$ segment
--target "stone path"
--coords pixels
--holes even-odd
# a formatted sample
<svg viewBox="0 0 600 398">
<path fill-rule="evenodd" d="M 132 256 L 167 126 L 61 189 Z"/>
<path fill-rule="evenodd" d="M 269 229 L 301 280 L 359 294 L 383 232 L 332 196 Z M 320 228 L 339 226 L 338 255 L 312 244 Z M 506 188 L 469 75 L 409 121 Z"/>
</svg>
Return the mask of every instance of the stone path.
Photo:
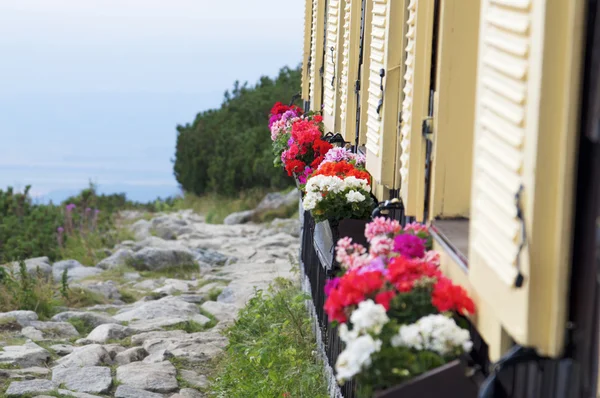
<svg viewBox="0 0 600 398">
<path fill-rule="evenodd" d="M 231 323 L 253 293 L 255 287 L 264 288 L 276 277 L 291 277 L 291 260 L 297 258 L 299 225 L 297 220 L 277 220 L 269 226 L 251 225 L 212 225 L 204 223 L 204 218 L 189 211 L 184 211 L 135 222 L 131 227 L 136 236 L 136 241 L 123 242 L 112 250 L 110 256 L 95 267 L 84 267 L 72 259 L 51 264 L 44 258 L 29 261 L 57 280 L 62 277 L 63 270 L 67 268 L 71 288 L 82 288 L 104 295 L 112 303 L 83 309 L 65 309 L 48 321 L 39 321 L 35 312 L 21 311 L 0 314 L 0 396 L 17 397 L 27 394 L 41 398 L 56 392 L 66 397 L 86 398 L 95 397 L 142 398 L 188 398 L 203 397 L 211 361 L 226 346 L 227 340 L 221 333 Z M 192 272 L 189 279 L 168 278 L 159 274 L 171 268 L 196 264 L 198 272 Z M 142 296 L 138 301 L 127 305 L 122 301 L 124 291 Z M 72 324 L 73 320 L 94 329 L 82 336 Z M 126 263 L 140 272 L 118 272 Z M 145 270 L 155 271 L 155 278 L 144 278 L 140 273 Z"/>
</svg>

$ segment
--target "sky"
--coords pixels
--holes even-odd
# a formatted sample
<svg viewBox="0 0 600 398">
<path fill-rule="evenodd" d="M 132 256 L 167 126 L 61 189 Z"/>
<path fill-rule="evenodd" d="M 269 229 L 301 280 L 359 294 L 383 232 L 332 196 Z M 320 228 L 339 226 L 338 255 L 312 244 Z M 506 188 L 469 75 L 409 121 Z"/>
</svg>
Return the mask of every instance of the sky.
<svg viewBox="0 0 600 398">
<path fill-rule="evenodd" d="M 255 83 L 261 75 L 274 76 L 282 66 L 297 66 L 301 61 L 304 1 L 298 0 L 0 0 L 0 188 L 32 186 L 32 194 L 42 200 L 58 200 L 86 186 L 91 179 L 105 192 L 124 191 L 134 200 L 147 200 L 179 192 L 172 170 L 177 125 L 192 122 L 197 112 L 220 105 L 224 93 L 235 81 Z"/>
</svg>

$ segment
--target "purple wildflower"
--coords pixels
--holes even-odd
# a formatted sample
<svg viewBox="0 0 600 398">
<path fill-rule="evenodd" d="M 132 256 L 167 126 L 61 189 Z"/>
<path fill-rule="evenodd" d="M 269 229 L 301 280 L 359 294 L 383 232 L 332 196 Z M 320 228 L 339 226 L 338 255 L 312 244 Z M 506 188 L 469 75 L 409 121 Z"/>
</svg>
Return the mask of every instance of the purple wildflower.
<svg viewBox="0 0 600 398">
<path fill-rule="evenodd" d="M 415 235 L 409 234 L 402 234 L 395 237 L 394 242 L 394 251 L 400 254 L 409 258 L 422 258 L 425 253 L 425 243 L 423 239 Z"/>
<path fill-rule="evenodd" d="M 64 232 L 64 228 L 61 226 L 60 225 L 57 229 L 57 232 L 60 234 Z"/>
<path fill-rule="evenodd" d="M 76 205 L 72 203 L 71 203 L 67 205 L 66 204 L 66 209 L 67 211 L 71 211 L 75 209 L 76 207 Z"/>
<path fill-rule="evenodd" d="M 291 146 L 294 142 L 293 138 L 290 138 L 287 142 L 288 146 Z"/>
</svg>

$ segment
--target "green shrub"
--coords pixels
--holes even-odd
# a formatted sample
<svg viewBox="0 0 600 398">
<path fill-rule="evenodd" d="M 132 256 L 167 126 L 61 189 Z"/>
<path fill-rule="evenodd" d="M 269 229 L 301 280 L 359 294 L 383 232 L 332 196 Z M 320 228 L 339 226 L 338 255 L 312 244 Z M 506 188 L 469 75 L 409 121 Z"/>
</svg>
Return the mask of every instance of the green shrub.
<svg viewBox="0 0 600 398">
<path fill-rule="evenodd" d="M 327 388 L 322 365 L 314 354 L 316 345 L 308 315 L 305 306 L 306 297 L 291 281 L 279 280 L 266 292 L 258 291 L 241 312 L 238 320 L 227 332 L 229 343 L 217 367 L 210 391 L 212 397 L 279 397 L 283 396 L 320 398 L 328 397 Z"/>
<path fill-rule="evenodd" d="M 293 182 L 282 169 L 273 167 L 272 145 L 268 128 L 269 112 L 274 103 L 278 101 L 287 102 L 300 90 L 300 68 L 290 69 L 286 67 L 281 69 L 277 78 L 262 77 L 255 86 L 249 87 L 247 83 L 241 85 L 236 81 L 233 90 L 225 93 L 223 102 L 220 108 L 199 113 L 192 124 L 177 127 L 177 140 L 174 164 L 174 172 L 177 180 L 184 190 L 199 195 L 214 192 L 231 196 L 248 189 L 259 187 L 274 189 L 286 188 Z"/>
</svg>

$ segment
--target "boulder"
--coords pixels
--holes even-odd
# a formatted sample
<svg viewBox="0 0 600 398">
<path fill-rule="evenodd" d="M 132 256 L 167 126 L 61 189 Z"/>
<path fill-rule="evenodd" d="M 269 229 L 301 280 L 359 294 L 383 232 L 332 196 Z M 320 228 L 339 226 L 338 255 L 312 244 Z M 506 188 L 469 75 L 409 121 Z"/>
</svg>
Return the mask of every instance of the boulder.
<svg viewBox="0 0 600 398">
<path fill-rule="evenodd" d="M 217 320 L 222 321 L 232 321 L 236 319 L 237 314 L 238 310 L 236 306 L 228 303 L 217 302 L 213 301 L 207 301 L 200 306 L 205 311 L 206 311 L 213 315 Z"/>
<path fill-rule="evenodd" d="M 57 360 L 53 369 L 62 368 L 76 367 L 97 366 L 103 364 L 111 364 L 111 358 L 107 350 L 99 344 L 92 344 L 85 346 L 75 348 L 72 353 Z"/>
<path fill-rule="evenodd" d="M 71 320 L 79 320 L 83 322 L 88 325 L 95 327 L 104 324 L 112 323 L 116 323 L 115 319 L 107 314 L 102 313 L 79 311 L 65 311 L 67 312 L 62 312 L 52 317 L 52 320 L 55 321 L 65 322 Z"/>
<path fill-rule="evenodd" d="M 41 394 L 51 393 L 55 390 L 56 386 L 52 381 L 43 379 L 33 379 L 35 380 L 20 381 L 16 381 L 11 383 L 6 391 L 6 397 L 21 397 L 26 395 Z"/>
<path fill-rule="evenodd" d="M 174 355 L 169 351 L 164 349 L 160 350 L 155 351 L 146 357 L 143 361 L 145 363 L 157 363 L 169 360 L 171 357 L 172 359 Z"/>
<path fill-rule="evenodd" d="M 152 225 L 149 221 L 142 219 L 132 224 L 129 228 L 134 235 L 136 240 L 142 240 L 151 236 L 151 229 Z"/>
<path fill-rule="evenodd" d="M 129 325 L 130 328 L 137 332 L 145 332 L 155 330 L 159 330 L 165 327 L 172 327 L 183 323 L 189 321 L 193 321 L 203 326 L 210 322 L 210 319 L 201 314 L 198 314 L 187 317 L 175 317 L 173 318 L 165 317 L 147 320 L 140 320 L 132 321 Z"/>
<path fill-rule="evenodd" d="M 91 277 L 96 276 L 103 272 L 100 268 L 86 267 L 82 266 L 82 267 L 71 269 L 67 271 L 67 278 L 69 282 L 76 281 Z M 54 277 L 56 281 L 62 281 L 62 272 L 60 273 L 54 273 Z"/>
<path fill-rule="evenodd" d="M 16 321 L 20 326 L 28 326 L 31 321 L 38 321 L 38 316 L 34 311 L 16 310 L 18 311 L 13 311 L 2 313 L 0 313 L 0 323 Z"/>
<path fill-rule="evenodd" d="M 61 397 L 84 398 L 102 398 L 101 396 L 89 394 L 88 393 L 76 392 L 68 390 L 63 389 L 59 389 L 58 392 L 59 393 Z"/>
<path fill-rule="evenodd" d="M 107 270 L 105 269 L 112 269 L 127 265 L 133 255 L 133 251 L 129 249 L 118 249 L 115 253 L 99 262 L 95 267 Z"/>
<path fill-rule="evenodd" d="M 181 300 L 177 297 L 170 296 L 161 299 L 142 303 L 132 308 L 119 311 L 114 317 L 118 321 L 149 320 L 161 318 L 187 318 L 199 314 L 199 310 L 196 305 Z"/>
<path fill-rule="evenodd" d="M 50 353 L 43 348 L 32 342 L 28 342 L 20 346 L 9 346 L 3 347 L 3 351 L 0 351 L 0 364 L 13 365 L 24 367 L 40 366 L 46 363 L 50 358 Z"/>
<path fill-rule="evenodd" d="M 116 398 L 163 398 L 162 394 L 155 393 L 137 388 L 125 384 L 118 386 L 114 396 Z"/>
<path fill-rule="evenodd" d="M 226 303 L 231 303 L 235 302 L 235 294 L 234 290 L 230 287 L 225 287 L 222 291 L 217 298 L 218 303 L 219 302 Z"/>
<path fill-rule="evenodd" d="M 148 354 L 143 347 L 134 347 L 126 350 L 117 354 L 113 361 L 119 365 L 123 365 L 143 360 Z"/>
<path fill-rule="evenodd" d="M 71 390 L 79 392 L 103 394 L 109 392 L 112 382 L 111 371 L 109 367 L 92 366 L 87 367 L 79 367 L 61 368 L 53 370 L 52 380 L 55 384 L 62 385 Z"/>
<path fill-rule="evenodd" d="M 207 387 L 209 383 L 208 379 L 205 375 L 201 375 L 191 370 L 186 370 L 182 369 L 179 373 L 181 378 L 188 384 L 196 388 L 203 388 Z"/>
<path fill-rule="evenodd" d="M 66 339 L 79 336 L 78 332 L 73 325 L 67 322 L 53 322 L 31 321 L 29 325 L 21 330 L 21 334 L 35 341 L 46 340 Z"/>
<path fill-rule="evenodd" d="M 112 361 L 114 361 L 114 359 L 119 353 L 123 352 L 127 349 L 126 348 L 118 344 L 104 344 L 103 346 L 107 351 Z"/>
<path fill-rule="evenodd" d="M 0 375 L 0 380 L 7 377 L 7 378 L 25 380 L 30 380 L 38 378 L 44 378 L 52 373 L 48 368 L 35 366 L 21 369 L 9 369 L 1 370 L 0 373 L 5 373 L 5 375 Z"/>
<path fill-rule="evenodd" d="M 198 248 L 194 249 L 195 257 L 197 261 L 205 263 L 213 267 L 216 266 L 222 266 L 232 262 L 234 258 L 231 258 L 215 250 Z"/>
<path fill-rule="evenodd" d="M 301 227 L 299 219 L 283 219 L 275 218 L 271 223 L 271 228 L 278 232 L 282 232 L 290 235 L 296 238 L 300 237 L 300 233 Z"/>
<path fill-rule="evenodd" d="M 130 328 L 117 324 L 102 324 L 91 331 L 87 337 L 87 340 L 98 343 L 104 343 L 110 340 L 119 340 L 127 337 L 132 334 L 132 330 Z"/>
<path fill-rule="evenodd" d="M 205 395 L 200 392 L 197 390 L 189 388 L 184 388 L 179 391 L 179 393 L 170 396 L 169 398 L 205 398 Z"/>
<path fill-rule="evenodd" d="M 177 372 L 174 366 L 168 361 L 154 363 L 134 362 L 126 365 L 118 366 L 116 373 L 117 381 L 136 388 L 153 392 L 164 393 L 172 392 L 178 389 L 178 383 L 176 378 Z"/>
<path fill-rule="evenodd" d="M 249 222 L 255 214 L 255 210 L 245 210 L 247 211 L 234 212 L 225 217 L 223 221 L 224 225 L 230 225 L 243 224 Z"/>
<path fill-rule="evenodd" d="M 151 247 L 163 249 L 185 249 L 186 247 L 183 242 L 177 241 L 167 240 L 154 236 L 149 237 L 136 243 L 132 248 L 133 251 L 136 252 L 141 250 L 147 247 Z"/>
<path fill-rule="evenodd" d="M 162 249 L 150 247 L 147 247 L 135 253 L 131 262 L 131 265 L 138 270 L 150 270 L 154 271 L 163 269 L 196 264 L 195 255 L 190 250 L 184 249 Z"/>
<path fill-rule="evenodd" d="M 105 297 L 110 300 L 119 300 L 121 297 L 118 286 L 115 282 L 109 280 L 109 281 L 90 282 L 90 281 L 82 283 L 82 285 L 74 285 L 71 287 L 81 287 L 86 290 L 99 294 Z"/>
<path fill-rule="evenodd" d="M 60 356 L 64 356 L 69 354 L 73 352 L 74 348 L 73 346 L 65 344 L 56 344 L 49 347 L 52 350 L 58 355 Z"/>
<path fill-rule="evenodd" d="M 35 276 L 39 272 L 45 277 L 49 277 L 52 273 L 52 267 L 50 261 L 48 257 L 39 257 L 25 260 L 25 264 L 28 274 Z M 14 262 L 10 264 L 11 271 L 16 275 L 19 273 L 20 267 L 19 262 Z"/>
<path fill-rule="evenodd" d="M 179 330 L 174 330 L 170 331 L 159 331 L 147 332 L 138 334 L 131 336 L 131 341 L 132 345 L 141 345 L 144 341 L 149 340 L 162 340 L 169 339 L 174 340 L 187 338 L 185 337 L 189 335 L 185 331 Z"/>
</svg>

